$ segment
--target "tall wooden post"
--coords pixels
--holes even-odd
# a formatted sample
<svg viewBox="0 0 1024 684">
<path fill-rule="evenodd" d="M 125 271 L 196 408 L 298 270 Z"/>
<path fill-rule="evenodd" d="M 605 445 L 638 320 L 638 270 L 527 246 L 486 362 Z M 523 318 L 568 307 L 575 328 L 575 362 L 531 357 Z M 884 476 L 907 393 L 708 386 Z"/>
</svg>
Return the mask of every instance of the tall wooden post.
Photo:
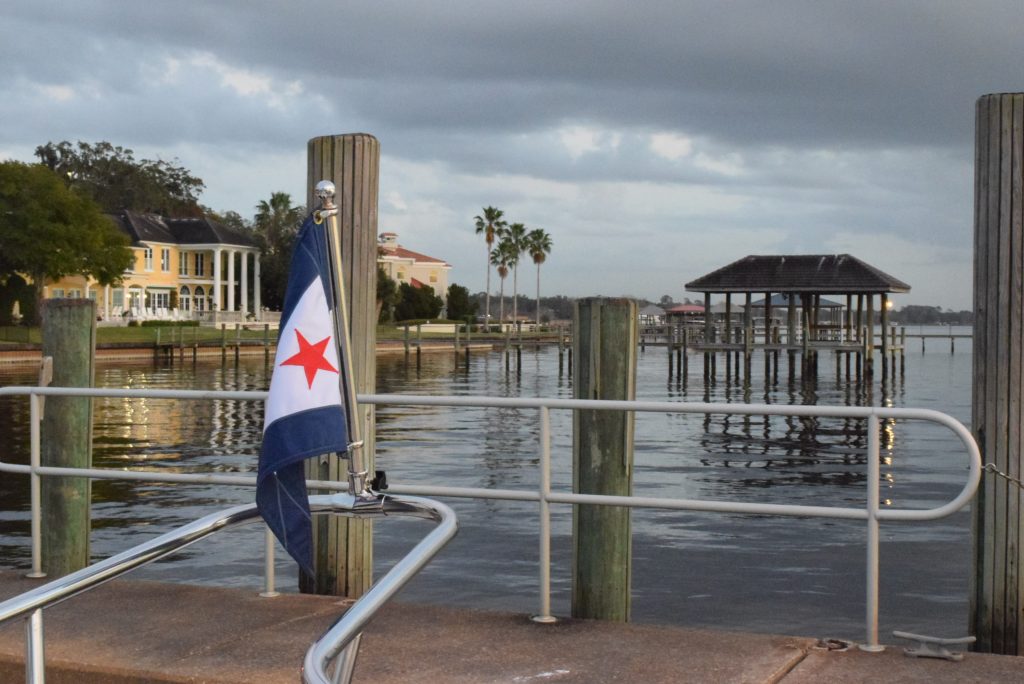
<svg viewBox="0 0 1024 684">
<path fill-rule="evenodd" d="M 89 564 L 90 508 L 91 487 L 89 478 L 71 477 L 47 477 L 41 479 L 42 529 L 41 547 L 43 572 L 54 577 L 63 576 Z M 42 315 L 42 356 L 53 358 L 52 386 L 69 387 L 92 387 L 94 375 L 95 325 L 95 309 L 93 301 L 78 299 L 52 299 L 44 301 Z M 42 466 L 91 468 L 92 418 L 92 399 L 87 397 L 55 397 L 47 398 L 41 429 L 40 462 Z"/>
<path fill-rule="evenodd" d="M 1011 477 L 1020 478 L 1024 472 L 1024 444 L 1021 433 L 1024 411 L 1021 389 L 1024 305 L 1022 294 L 1024 266 L 1024 226 L 1022 164 L 1024 160 L 1024 93 L 984 95 L 976 103 L 976 120 L 974 306 L 975 316 L 973 354 L 972 428 L 981 449 L 983 461 Z M 1001 476 L 985 472 L 973 509 L 974 555 L 970 608 L 970 630 L 977 638 L 975 650 L 1012 655 L 1024 655 L 1024 541 L 1024 508 L 1019 487 Z"/>
<path fill-rule="evenodd" d="M 631 531 L 629 508 L 576 505 L 573 518 L 573 572 L 572 617 L 628 621 L 630 613 Z M 630 400 L 635 398 L 636 373 L 637 303 L 627 299 L 588 298 L 577 301 L 574 320 L 575 339 L 574 397 L 580 399 Z M 573 486 L 576 493 L 614 495 L 630 495 L 632 490 L 634 416 L 632 412 L 581 410 L 573 412 Z"/>
<path fill-rule="evenodd" d="M 307 206 L 314 209 L 318 203 L 313 193 L 316 183 L 328 179 L 337 187 L 338 220 L 350 326 L 350 350 L 356 392 L 369 394 L 375 389 L 377 215 L 378 195 L 379 141 L 369 134 L 348 134 L 313 138 L 308 142 Z M 313 532 L 315 578 L 300 580 L 300 589 L 305 592 L 359 597 L 372 584 L 372 526 L 370 521 L 334 516 L 315 516 Z M 311 478 L 345 482 L 347 478 L 347 462 L 335 455 L 307 461 L 306 474 Z M 373 472 L 374 440 L 374 413 L 372 405 L 361 404 L 357 418 L 361 421 L 364 453 L 369 470 Z"/>
<path fill-rule="evenodd" d="M 864 374 L 867 376 L 872 376 L 874 371 L 874 355 L 875 335 L 873 301 L 874 303 L 874 294 L 867 294 L 866 318 L 866 327 L 865 352 L 866 356 L 864 366 Z"/>
</svg>

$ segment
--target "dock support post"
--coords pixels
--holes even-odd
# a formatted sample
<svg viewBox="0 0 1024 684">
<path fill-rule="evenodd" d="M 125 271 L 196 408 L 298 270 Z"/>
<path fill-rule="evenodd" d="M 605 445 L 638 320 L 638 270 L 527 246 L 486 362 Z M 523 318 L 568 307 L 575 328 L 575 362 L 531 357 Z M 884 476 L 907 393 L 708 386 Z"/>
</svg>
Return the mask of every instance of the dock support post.
<svg viewBox="0 0 1024 684">
<path fill-rule="evenodd" d="M 572 617 L 627 622 L 630 615 L 631 543 L 630 510 L 622 507 L 575 505 L 573 520 L 573 566 Z M 574 398 L 581 399 L 631 400 L 635 398 L 637 350 L 637 303 L 628 299 L 587 298 L 577 301 L 574 322 L 576 356 Z M 632 412 L 578 410 L 573 413 L 573 491 L 579 493 L 630 496 L 632 489 L 634 416 Z"/>
<path fill-rule="evenodd" d="M 48 576 L 56 578 L 85 567 L 90 561 L 89 549 L 91 480 L 79 477 L 46 477 L 41 480 L 41 531 L 42 569 Z M 48 299 L 43 302 L 42 321 L 42 356 L 53 358 L 53 375 L 51 385 L 59 387 L 89 387 L 93 386 L 96 330 L 95 325 L 95 306 L 92 301 L 79 299 Z M 65 467 L 90 468 L 92 458 L 92 399 L 88 397 L 55 397 L 48 397 L 41 428 L 40 464 L 45 467 Z"/>
<path fill-rule="evenodd" d="M 354 373 L 354 388 L 359 394 L 375 391 L 376 303 L 379 141 L 368 133 L 315 137 L 308 142 L 307 207 L 316 207 L 314 188 L 321 179 L 333 182 L 337 188 L 338 222 L 342 248 L 342 262 L 350 323 L 350 355 Z M 300 590 L 308 592 L 358 597 L 372 585 L 372 521 L 336 516 L 314 516 L 313 534 L 315 578 L 300 578 Z M 306 476 L 314 479 L 344 481 L 348 479 L 348 462 L 335 455 L 307 461 Z M 354 419 L 361 421 L 367 470 L 374 473 L 374 406 L 362 402 Z"/>
<path fill-rule="evenodd" d="M 975 314 L 973 350 L 972 430 L 980 446 L 983 462 L 1016 479 L 1024 473 L 1024 444 L 1020 427 L 1024 420 L 1024 404 L 1021 400 L 1022 348 L 1024 344 L 1022 295 L 1024 264 L 1024 213 L 1020 199 L 1024 188 L 1021 169 L 1024 164 L 1024 93 L 983 95 L 976 103 L 974 308 Z M 1021 542 L 1024 514 L 1019 486 L 1004 477 L 986 471 L 972 507 L 974 538 L 973 572 L 971 576 L 969 632 L 977 637 L 975 651 L 1024 656 L 1024 546 Z"/>
</svg>

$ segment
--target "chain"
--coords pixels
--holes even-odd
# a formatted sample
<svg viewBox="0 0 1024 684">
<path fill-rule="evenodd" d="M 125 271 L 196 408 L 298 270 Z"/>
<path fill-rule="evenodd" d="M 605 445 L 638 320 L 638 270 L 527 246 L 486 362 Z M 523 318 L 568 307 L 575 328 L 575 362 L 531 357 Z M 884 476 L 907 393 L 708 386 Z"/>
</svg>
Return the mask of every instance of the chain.
<svg viewBox="0 0 1024 684">
<path fill-rule="evenodd" d="M 994 465 L 990 463 L 985 465 L 984 470 L 1003 478 L 1014 484 L 1019 488 L 1024 489 L 1024 482 L 1020 479 L 1001 471 Z"/>
</svg>

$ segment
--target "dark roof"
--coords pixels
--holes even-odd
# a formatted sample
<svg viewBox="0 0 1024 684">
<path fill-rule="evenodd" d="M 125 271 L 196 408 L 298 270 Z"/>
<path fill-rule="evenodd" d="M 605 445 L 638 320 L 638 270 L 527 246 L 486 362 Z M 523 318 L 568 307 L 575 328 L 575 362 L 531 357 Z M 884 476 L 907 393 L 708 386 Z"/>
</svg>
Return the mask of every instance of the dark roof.
<svg viewBox="0 0 1024 684">
<path fill-rule="evenodd" d="M 830 255 L 750 255 L 686 284 L 686 290 L 713 293 L 744 292 L 786 292 L 830 294 L 907 292 L 911 289 L 909 285 L 848 254 Z"/>
<path fill-rule="evenodd" d="M 133 244 L 144 242 L 152 242 L 178 244 L 222 244 L 255 247 L 256 243 L 250 235 L 236 230 L 205 217 L 195 218 L 177 218 L 163 217 L 153 214 L 145 214 L 128 211 L 124 211 L 118 214 L 109 215 L 116 225 L 131 238 Z"/>
</svg>

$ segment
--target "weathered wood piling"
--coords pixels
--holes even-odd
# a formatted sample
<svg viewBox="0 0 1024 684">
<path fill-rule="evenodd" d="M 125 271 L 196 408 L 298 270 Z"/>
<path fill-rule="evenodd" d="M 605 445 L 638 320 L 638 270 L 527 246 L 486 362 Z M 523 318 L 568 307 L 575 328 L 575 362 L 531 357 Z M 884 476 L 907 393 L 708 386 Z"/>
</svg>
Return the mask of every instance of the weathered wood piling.
<svg viewBox="0 0 1024 684">
<path fill-rule="evenodd" d="M 572 613 L 573 617 L 628 621 L 630 613 L 631 542 L 630 512 L 628 508 L 601 506 L 575 505 L 573 520 L 573 570 Z M 574 322 L 574 397 L 580 399 L 635 400 L 638 330 L 637 303 L 631 299 L 587 298 L 576 302 Z M 629 496 L 632 492 L 634 416 L 632 412 L 583 410 L 573 412 L 573 490 L 578 493 Z"/>
<path fill-rule="evenodd" d="M 42 571 L 52 577 L 59 577 L 84 567 L 90 563 L 89 551 L 91 480 L 83 477 L 45 477 L 41 483 L 42 516 L 41 521 Z M 94 302 L 86 299 L 48 299 L 43 302 L 42 355 L 53 359 L 52 385 L 62 387 L 89 387 L 93 386 L 96 331 Z M 41 429 L 41 466 L 55 467 L 90 468 L 92 459 L 92 399 L 88 397 L 54 397 L 47 398 Z"/>
<path fill-rule="evenodd" d="M 378 195 L 379 141 L 368 133 L 314 137 L 308 144 L 307 207 L 315 208 L 314 186 L 321 180 L 333 181 L 337 189 L 338 223 L 340 232 L 347 304 L 350 320 L 350 348 L 356 392 L 371 393 L 375 388 L 377 218 Z M 315 516 L 313 532 L 315 579 L 301 578 L 300 587 L 305 592 L 358 597 L 372 585 L 372 525 L 370 521 L 337 516 Z M 347 462 L 336 455 L 307 461 L 306 477 L 325 480 L 347 481 Z M 372 404 L 361 404 L 356 417 L 363 425 L 364 452 L 372 473 L 374 449 L 374 413 Z"/>
<path fill-rule="evenodd" d="M 985 472 L 973 509 L 974 553 L 970 607 L 970 633 L 978 637 L 974 650 L 1011 655 L 1024 655 L 1024 508 L 1019 480 L 1024 472 L 1024 443 L 1021 432 L 1024 415 L 1022 396 L 1022 351 L 1024 345 L 1024 212 L 1022 170 L 1024 166 L 1024 93 L 984 95 L 976 103 L 974 302 L 975 319 L 973 353 L 972 429 L 979 444 L 984 462 L 1000 472 Z"/>
</svg>

